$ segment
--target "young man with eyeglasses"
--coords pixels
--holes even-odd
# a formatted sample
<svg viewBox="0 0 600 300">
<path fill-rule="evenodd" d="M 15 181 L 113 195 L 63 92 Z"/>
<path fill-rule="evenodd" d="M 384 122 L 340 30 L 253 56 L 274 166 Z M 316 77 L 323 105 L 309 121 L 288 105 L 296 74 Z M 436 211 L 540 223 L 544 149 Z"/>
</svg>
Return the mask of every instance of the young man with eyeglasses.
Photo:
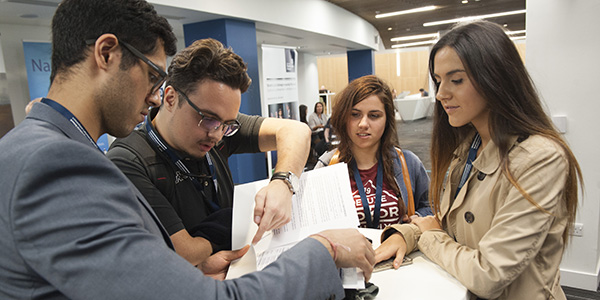
<svg viewBox="0 0 600 300">
<path fill-rule="evenodd" d="M 167 56 L 175 54 L 175 38 L 165 18 L 158 16 L 151 5 L 141 0 L 63 0 L 57 9 L 52 22 L 52 67 L 51 84 L 47 97 L 35 105 L 24 120 L 0 140 L 0 207 L 0 299 L 323 299 L 333 294 L 341 298 L 343 291 L 336 267 L 359 266 L 370 276 L 375 254 L 364 237 L 355 230 L 326 231 L 302 241 L 265 269 L 231 281 L 220 281 L 230 260 L 240 257 L 246 251 L 220 252 L 205 261 L 199 270 L 176 253 L 166 231 L 140 192 L 94 143 L 104 132 L 119 137 L 126 137 L 148 112 L 148 107 L 160 105 L 157 87 L 161 83 Z M 223 121 L 236 116 L 223 115 Z M 340 242 L 351 248 L 337 247 Z"/>
<path fill-rule="evenodd" d="M 255 220 L 260 229 L 255 238 L 260 238 L 265 231 L 280 227 L 289 221 L 291 212 L 292 182 L 301 173 L 308 155 L 310 142 L 310 129 L 304 124 L 296 121 L 238 114 L 242 95 L 251 84 L 246 65 L 240 56 L 213 39 L 206 39 L 197 41 L 176 55 L 170 65 L 162 105 L 157 114 L 154 109 L 147 121 L 128 137 L 114 142 L 107 156 L 123 171 L 145 196 L 169 233 L 177 252 L 196 266 L 212 253 L 231 249 L 231 208 L 233 204 L 233 181 L 227 160 L 230 155 L 238 153 L 252 153 L 278 150 L 278 160 L 275 179 L 256 196 Z"/>
</svg>

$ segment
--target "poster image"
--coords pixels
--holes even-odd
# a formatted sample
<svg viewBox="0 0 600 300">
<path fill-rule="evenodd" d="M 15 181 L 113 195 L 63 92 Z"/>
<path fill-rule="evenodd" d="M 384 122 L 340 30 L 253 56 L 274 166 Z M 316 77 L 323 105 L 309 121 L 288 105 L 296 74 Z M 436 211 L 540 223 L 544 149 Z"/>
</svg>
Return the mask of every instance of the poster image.
<svg viewBox="0 0 600 300">
<path fill-rule="evenodd" d="M 268 105 L 269 117 L 289 119 L 298 120 L 298 105 L 296 101 L 292 102 L 285 102 L 272 104 Z"/>
</svg>

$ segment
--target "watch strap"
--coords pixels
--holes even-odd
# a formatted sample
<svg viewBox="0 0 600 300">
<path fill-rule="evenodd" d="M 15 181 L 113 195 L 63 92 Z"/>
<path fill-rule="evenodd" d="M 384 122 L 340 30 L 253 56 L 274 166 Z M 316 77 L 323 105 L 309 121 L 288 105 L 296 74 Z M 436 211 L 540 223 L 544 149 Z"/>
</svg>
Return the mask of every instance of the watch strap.
<svg viewBox="0 0 600 300">
<path fill-rule="evenodd" d="M 291 176 L 294 174 L 290 172 L 275 172 L 272 176 L 270 180 L 270 181 L 277 180 L 283 180 L 286 184 L 292 193 L 295 194 L 296 191 L 295 191 L 293 186 L 291 182 L 290 176 Z"/>
</svg>

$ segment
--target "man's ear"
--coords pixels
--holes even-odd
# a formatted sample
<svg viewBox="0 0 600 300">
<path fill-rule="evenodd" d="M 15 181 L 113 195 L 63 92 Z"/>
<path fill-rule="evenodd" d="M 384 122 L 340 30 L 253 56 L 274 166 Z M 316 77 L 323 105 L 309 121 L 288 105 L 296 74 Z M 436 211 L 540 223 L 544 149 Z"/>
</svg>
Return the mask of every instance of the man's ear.
<svg viewBox="0 0 600 300">
<path fill-rule="evenodd" d="M 94 45 L 93 54 L 94 60 L 99 69 L 108 70 L 109 66 L 114 63 L 120 64 L 120 61 L 122 57 L 122 53 L 118 46 L 119 44 L 117 37 L 113 34 L 102 34 L 96 41 Z"/>
<path fill-rule="evenodd" d="M 170 85 L 165 88 L 164 93 L 163 104 L 162 104 L 168 111 L 172 112 L 178 104 L 178 101 L 180 101 L 179 95 L 175 89 L 171 86 Z"/>
</svg>

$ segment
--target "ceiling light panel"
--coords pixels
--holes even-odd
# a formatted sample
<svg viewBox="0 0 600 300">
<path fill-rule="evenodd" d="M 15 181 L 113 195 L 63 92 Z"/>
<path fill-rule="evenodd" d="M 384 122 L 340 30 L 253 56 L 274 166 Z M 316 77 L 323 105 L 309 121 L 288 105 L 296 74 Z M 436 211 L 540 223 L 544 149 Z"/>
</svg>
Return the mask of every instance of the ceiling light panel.
<svg viewBox="0 0 600 300">
<path fill-rule="evenodd" d="M 409 36 L 397 37 L 390 39 L 392 42 L 399 41 L 403 41 L 420 39 L 433 38 L 439 38 L 439 33 L 433 33 L 431 34 L 425 34 L 415 35 Z"/>
<path fill-rule="evenodd" d="M 432 22 L 427 22 L 422 25 L 426 27 L 447 24 L 456 23 L 466 21 L 471 21 L 481 19 L 485 19 L 506 16 L 510 15 L 523 14 L 527 12 L 524 8 L 523 10 L 519 10 L 499 13 L 489 14 L 485 15 L 473 16 L 452 19 Z"/>
<path fill-rule="evenodd" d="M 421 12 L 434 10 L 438 7 L 434 6 L 428 6 L 424 7 L 406 10 L 393 12 L 388 13 L 378 14 L 374 17 L 378 18 L 382 18 L 407 14 L 408 14 Z"/>
<path fill-rule="evenodd" d="M 433 44 L 437 42 L 439 40 L 433 40 L 429 41 L 425 41 L 409 43 L 400 44 L 392 45 L 391 48 L 401 48 L 406 47 L 419 46 Z"/>
</svg>

